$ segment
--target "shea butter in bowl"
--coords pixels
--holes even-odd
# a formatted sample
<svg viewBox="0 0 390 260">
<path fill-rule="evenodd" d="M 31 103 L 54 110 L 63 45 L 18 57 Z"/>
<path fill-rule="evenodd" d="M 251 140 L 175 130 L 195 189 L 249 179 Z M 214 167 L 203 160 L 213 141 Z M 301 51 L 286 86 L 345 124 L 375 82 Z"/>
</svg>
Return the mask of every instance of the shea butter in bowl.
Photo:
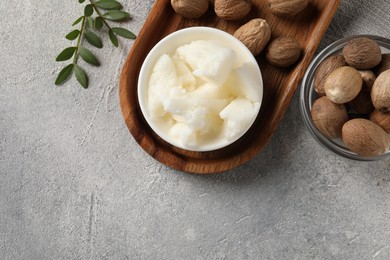
<svg viewBox="0 0 390 260">
<path fill-rule="evenodd" d="M 254 122 L 258 115 L 263 97 L 263 83 L 260 70 L 255 59 L 248 49 L 237 39 L 231 35 L 221 30 L 207 27 L 191 27 L 174 32 L 163 39 L 149 52 L 141 68 L 137 87 L 139 103 L 143 116 L 153 131 L 164 140 L 172 145 L 185 150 L 201 152 L 211 151 L 223 148 L 235 142 L 247 132 Z"/>
</svg>

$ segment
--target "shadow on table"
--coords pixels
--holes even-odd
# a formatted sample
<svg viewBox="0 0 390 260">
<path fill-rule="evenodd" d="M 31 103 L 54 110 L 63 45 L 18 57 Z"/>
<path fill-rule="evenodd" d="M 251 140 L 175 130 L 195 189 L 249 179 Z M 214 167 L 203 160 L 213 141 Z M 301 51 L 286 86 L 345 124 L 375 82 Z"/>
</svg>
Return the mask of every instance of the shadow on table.
<svg viewBox="0 0 390 260">
<path fill-rule="evenodd" d="M 300 165 L 295 162 L 297 158 L 307 157 L 300 153 L 305 152 L 309 153 L 311 152 L 302 150 L 302 143 L 306 142 L 308 136 L 306 131 L 302 131 L 305 127 L 299 109 L 299 95 L 297 90 L 285 115 L 276 131 L 266 147 L 250 161 L 238 167 L 226 172 L 212 175 L 191 175 L 199 181 L 204 181 L 209 182 L 212 180 L 225 183 L 231 183 L 235 185 L 250 185 L 256 182 L 283 181 L 292 177 L 292 172 L 300 169 Z"/>
</svg>

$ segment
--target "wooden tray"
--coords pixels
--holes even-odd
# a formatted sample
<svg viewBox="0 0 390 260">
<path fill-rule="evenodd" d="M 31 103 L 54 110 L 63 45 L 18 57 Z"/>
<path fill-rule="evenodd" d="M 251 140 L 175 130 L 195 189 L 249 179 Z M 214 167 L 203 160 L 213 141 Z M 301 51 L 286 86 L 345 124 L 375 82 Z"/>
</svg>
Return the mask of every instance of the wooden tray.
<svg viewBox="0 0 390 260">
<path fill-rule="evenodd" d="M 278 18 L 271 14 L 265 0 L 252 0 L 253 5 L 250 15 L 240 22 L 229 22 L 218 19 L 211 7 L 206 14 L 199 19 L 185 19 L 175 13 L 170 4 L 170 0 L 156 0 L 152 9 L 125 63 L 121 75 L 119 92 L 121 109 L 126 123 L 133 137 L 145 151 L 157 160 L 177 170 L 193 173 L 206 174 L 226 171 L 242 164 L 250 160 L 261 150 L 265 147 L 280 122 L 282 117 L 287 109 L 292 97 L 310 62 L 341 0 L 312 0 L 310 6 L 294 18 Z M 158 41 L 167 35 L 179 29 L 194 26 L 206 26 L 218 28 L 232 34 L 241 25 L 253 18 L 265 18 L 272 28 L 272 37 L 285 36 L 291 36 L 297 39 L 303 50 L 303 54 L 298 64 L 288 69 L 278 69 L 267 63 L 263 54 L 259 55 L 257 59 L 263 76 L 264 86 L 264 96 L 260 113 L 256 121 L 249 131 L 235 143 L 225 148 L 210 152 L 190 152 L 171 146 L 160 138 L 153 132 L 144 119 L 137 100 L 137 84 L 139 72 L 143 62 L 148 53 Z"/>
</svg>

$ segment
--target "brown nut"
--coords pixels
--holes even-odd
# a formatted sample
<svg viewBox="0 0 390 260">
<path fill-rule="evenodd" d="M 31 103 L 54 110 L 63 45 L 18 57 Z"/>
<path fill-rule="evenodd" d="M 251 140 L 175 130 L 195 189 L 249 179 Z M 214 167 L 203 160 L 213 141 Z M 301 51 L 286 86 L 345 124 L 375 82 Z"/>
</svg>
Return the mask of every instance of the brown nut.
<svg viewBox="0 0 390 260">
<path fill-rule="evenodd" d="M 257 18 L 250 21 L 239 28 L 233 35 L 238 39 L 251 51 L 254 56 L 258 55 L 265 47 L 268 43 L 270 39 L 271 35 L 271 31 L 270 27 L 266 21 L 262 19 Z"/>
<path fill-rule="evenodd" d="M 243 18 L 250 12 L 251 8 L 251 0 L 215 0 L 214 7 L 215 12 L 217 15 L 219 17 L 226 20 L 238 20 Z"/>
<path fill-rule="evenodd" d="M 378 110 L 382 112 L 390 112 L 390 70 L 387 70 L 379 75 L 374 84 L 371 91 L 371 96 L 374 107 Z"/>
<path fill-rule="evenodd" d="M 378 76 L 385 71 L 390 69 L 390 53 L 385 53 L 387 54 L 382 54 L 382 58 L 381 62 L 374 70 L 374 71 L 376 74 Z"/>
<path fill-rule="evenodd" d="M 390 134 L 390 113 L 383 113 L 378 110 L 374 110 L 371 114 L 370 116 L 370 120 L 374 122 L 376 124 L 382 127 L 386 132 L 386 133 Z"/>
<path fill-rule="evenodd" d="M 204 14 L 208 9 L 209 5 L 209 1 L 207 0 L 199 0 L 195 1 L 191 0 L 171 0 L 171 4 L 176 13 L 177 13 L 187 18 L 198 18 Z"/>
<path fill-rule="evenodd" d="M 376 76 L 372 71 L 368 70 L 359 71 L 359 72 L 363 80 L 363 85 L 365 86 L 371 91 L 373 85 L 376 80 Z"/>
<path fill-rule="evenodd" d="M 344 47 L 343 52 L 346 62 L 351 66 L 357 69 L 365 70 L 373 68 L 380 63 L 382 58 L 380 46 L 376 42 L 369 38 L 365 37 L 361 37 L 352 40 L 348 42 L 346 46 Z"/>
<path fill-rule="evenodd" d="M 336 104 L 331 101 L 328 97 L 325 96 L 318 99 L 314 102 L 312 107 L 311 112 L 312 119 L 318 130 L 326 137 L 331 139 L 341 137 L 342 127 L 347 120 L 348 120 L 348 116 L 347 111 L 344 105 L 340 104 Z"/>
<path fill-rule="evenodd" d="M 342 131 L 342 138 L 344 142 L 351 151 L 363 156 L 368 156 L 368 157 L 381 155 L 388 151 L 390 144 L 390 138 L 382 128 L 371 121 L 366 119 L 353 119 L 344 124 Z"/>
<path fill-rule="evenodd" d="M 324 86 L 326 79 L 330 74 L 331 72 L 340 67 L 345 66 L 347 65 L 343 56 L 341 55 L 335 55 L 327 58 L 323 61 L 321 63 L 318 67 L 314 75 L 314 88 L 317 94 L 321 95 L 321 96 L 325 95 L 325 91 Z"/>
<path fill-rule="evenodd" d="M 281 37 L 272 41 L 269 45 L 267 49 L 266 58 L 269 63 L 275 66 L 280 67 L 288 67 L 292 65 L 297 62 L 301 55 L 301 51 L 300 47 L 298 43 L 294 38 L 286 37 Z"/>
<path fill-rule="evenodd" d="M 351 67 L 347 66 L 343 66 L 333 71 L 327 78 L 324 86 L 326 95 L 335 103 L 341 104 L 346 103 L 354 99 L 358 95 L 361 90 L 363 82 L 362 78 L 357 70 Z"/>
<path fill-rule="evenodd" d="M 309 2 L 309 0 L 268 0 L 268 4 L 271 11 L 274 15 L 281 16 L 293 16 L 305 9 Z"/>
</svg>

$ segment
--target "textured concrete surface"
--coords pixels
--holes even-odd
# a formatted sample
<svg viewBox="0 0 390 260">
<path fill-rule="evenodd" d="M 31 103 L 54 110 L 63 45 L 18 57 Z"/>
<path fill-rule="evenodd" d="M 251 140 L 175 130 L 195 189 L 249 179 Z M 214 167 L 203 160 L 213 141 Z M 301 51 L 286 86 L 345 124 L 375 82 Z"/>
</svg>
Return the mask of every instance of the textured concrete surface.
<svg viewBox="0 0 390 260">
<path fill-rule="evenodd" d="M 83 90 L 73 79 L 61 87 L 55 87 L 53 82 L 62 65 L 53 61 L 60 50 L 69 44 L 63 37 L 70 29 L 70 24 L 80 11 L 77 1 L 26 0 L 22 1 L 4 1 L 1 5 L 0 52 L 0 259 L 377 259 L 390 259 L 390 162 L 362 163 L 339 158 L 321 147 L 311 138 L 301 119 L 296 94 L 282 123 L 267 148 L 249 163 L 225 174 L 212 176 L 196 176 L 176 172 L 153 160 L 134 142 L 123 121 L 119 106 L 117 85 L 121 66 L 133 43 L 121 40 L 122 47 L 115 49 L 108 46 L 96 52 L 104 64 L 98 69 L 89 68 L 91 79 L 91 89 Z M 386 0 L 367 1 L 361 0 L 344 0 L 322 42 L 320 49 L 341 37 L 362 33 L 370 33 L 390 37 L 390 2 Z M 138 33 L 154 1 L 133 0 L 125 2 L 125 8 L 133 13 L 135 19 L 126 26 Z"/>
</svg>

